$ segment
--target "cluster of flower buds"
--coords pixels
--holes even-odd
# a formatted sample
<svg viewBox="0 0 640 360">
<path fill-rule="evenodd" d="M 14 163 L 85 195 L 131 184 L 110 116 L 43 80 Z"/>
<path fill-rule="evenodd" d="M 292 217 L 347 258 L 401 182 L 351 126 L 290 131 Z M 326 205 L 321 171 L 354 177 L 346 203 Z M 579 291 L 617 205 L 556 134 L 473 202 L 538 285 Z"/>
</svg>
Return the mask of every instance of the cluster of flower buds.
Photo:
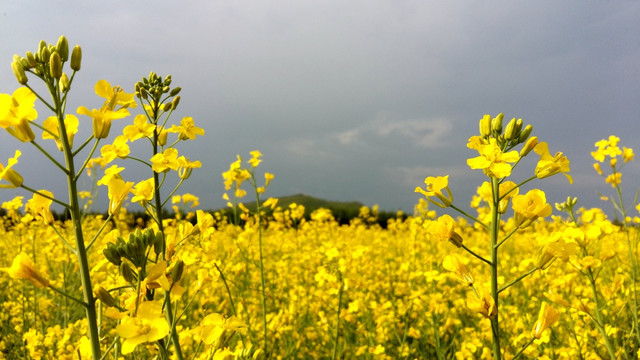
<svg viewBox="0 0 640 360">
<path fill-rule="evenodd" d="M 128 241 L 125 241 L 122 237 L 118 237 L 116 243 L 109 243 L 103 252 L 108 261 L 117 266 L 123 265 L 123 258 L 127 259 L 137 267 L 144 268 L 147 260 L 148 248 L 153 247 L 156 254 L 161 254 L 164 244 L 162 232 L 154 233 L 153 229 L 148 229 L 143 232 L 138 229 L 129 235 Z"/>
<path fill-rule="evenodd" d="M 138 98 L 148 100 L 153 104 L 157 104 L 158 109 L 152 109 L 153 111 L 160 110 L 167 112 L 176 109 L 180 100 L 179 94 L 182 88 L 178 87 L 171 89 L 170 85 L 172 80 L 171 75 L 168 75 L 164 78 L 151 71 L 148 78 L 143 77 L 142 81 L 137 82 L 135 86 L 135 93 Z M 153 118 L 157 118 L 157 114 L 153 114 Z"/>
<path fill-rule="evenodd" d="M 62 91 L 68 90 L 69 86 L 69 78 L 63 71 L 63 66 L 65 62 L 70 61 L 70 67 L 74 72 L 80 70 L 81 66 L 81 59 L 82 55 L 80 46 L 76 45 L 72 50 L 70 55 L 68 42 L 65 36 L 61 36 L 56 45 L 48 44 L 43 40 L 40 42 L 38 50 L 35 53 L 28 51 L 24 57 L 18 55 L 14 55 L 12 63 L 12 69 L 19 83 L 24 85 L 29 81 L 25 72 L 30 72 L 43 79 L 55 79 L 59 81 Z"/>
<path fill-rule="evenodd" d="M 506 144 L 506 148 L 512 148 L 527 141 L 532 131 L 532 125 L 529 124 L 524 127 L 523 120 L 514 118 L 503 129 L 503 122 L 504 116 L 501 112 L 495 118 L 491 118 L 490 115 L 486 115 L 479 121 L 479 128 L 481 136 L 486 139 L 493 137 L 497 140 L 499 144 Z"/>
</svg>

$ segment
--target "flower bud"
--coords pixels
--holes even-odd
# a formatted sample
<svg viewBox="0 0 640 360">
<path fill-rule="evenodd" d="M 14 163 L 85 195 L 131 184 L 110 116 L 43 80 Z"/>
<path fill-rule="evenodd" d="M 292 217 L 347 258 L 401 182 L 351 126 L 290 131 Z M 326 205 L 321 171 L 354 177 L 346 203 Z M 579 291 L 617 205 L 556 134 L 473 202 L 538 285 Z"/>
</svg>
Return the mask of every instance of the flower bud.
<svg viewBox="0 0 640 360">
<path fill-rule="evenodd" d="M 47 44 L 46 41 L 42 40 L 39 43 L 38 49 L 38 53 L 41 55 L 44 50 L 45 49 L 47 48 Z M 48 57 L 47 58 L 48 60 Z"/>
<path fill-rule="evenodd" d="M 59 37 L 56 47 L 56 50 L 59 54 L 60 58 L 62 62 L 66 62 L 68 60 L 69 54 L 69 47 L 68 42 L 65 36 L 63 35 Z"/>
<path fill-rule="evenodd" d="M 519 139 L 519 143 L 522 143 L 526 141 L 529 137 L 532 131 L 532 126 L 533 125 L 529 124 L 521 131 Z"/>
<path fill-rule="evenodd" d="M 172 110 L 172 102 L 168 102 L 170 103 L 166 103 L 162 105 L 162 109 L 164 112 L 168 112 Z"/>
<path fill-rule="evenodd" d="M 104 248 L 103 253 L 106 259 L 111 263 L 117 266 L 119 266 L 122 262 L 118 249 L 116 245 L 112 243 L 109 243 L 105 249 Z"/>
<path fill-rule="evenodd" d="M 63 92 L 67 92 L 70 88 L 70 81 L 66 73 L 63 73 L 60 79 L 60 84 L 62 93 Z"/>
<path fill-rule="evenodd" d="M 50 69 L 50 73 L 52 77 L 53 77 L 59 80 L 62 75 L 62 61 L 60 56 L 57 52 L 53 52 L 50 57 L 49 65 Z"/>
<path fill-rule="evenodd" d="M 42 62 L 45 63 L 49 61 L 51 56 L 51 52 L 47 45 L 41 48 L 39 52 Z"/>
<path fill-rule="evenodd" d="M 6 169 L 6 171 L 3 177 L 2 178 L 7 181 L 11 184 L 13 188 L 17 188 L 21 186 L 23 183 L 23 177 L 16 171 L 12 169 Z"/>
<path fill-rule="evenodd" d="M 180 96 L 178 96 L 174 98 L 171 104 L 173 110 L 175 110 L 177 107 L 180 101 Z"/>
<path fill-rule="evenodd" d="M 522 125 L 522 119 L 520 119 L 516 120 L 514 117 L 507 125 L 505 129 L 505 133 L 504 135 L 507 140 L 519 139 L 519 137 Z"/>
<path fill-rule="evenodd" d="M 162 92 L 164 93 L 168 93 L 170 91 L 170 87 L 169 86 L 165 86 L 162 88 Z"/>
<path fill-rule="evenodd" d="M 27 84 L 28 80 L 24 68 L 21 63 L 14 61 L 11 65 L 13 71 L 16 78 L 19 83 L 23 85 Z"/>
<path fill-rule="evenodd" d="M 118 301 L 112 296 L 110 292 L 105 289 L 101 287 L 96 287 L 98 288 L 94 291 L 96 296 L 101 302 L 109 307 L 115 307 L 119 306 Z"/>
<path fill-rule="evenodd" d="M 32 52 L 28 51 L 26 54 L 26 58 L 29 63 L 30 67 L 35 67 L 37 64 L 34 54 Z"/>
<path fill-rule="evenodd" d="M 182 260 L 178 260 L 174 266 L 171 272 L 171 278 L 174 283 L 177 283 L 181 278 L 183 274 L 184 270 L 184 263 Z"/>
<path fill-rule="evenodd" d="M 486 137 L 490 136 L 491 132 L 491 119 L 490 115 L 487 114 L 480 120 L 479 125 L 479 130 L 480 134 L 482 137 Z"/>
<path fill-rule="evenodd" d="M 525 156 L 532 150 L 533 150 L 538 143 L 538 139 L 536 136 L 532 136 L 534 137 L 529 138 L 523 147 L 520 152 L 520 157 L 524 157 Z"/>
<path fill-rule="evenodd" d="M 181 87 L 177 87 L 173 89 L 172 89 L 170 93 L 170 96 L 173 97 L 177 95 L 181 90 Z"/>
<path fill-rule="evenodd" d="M 75 71 L 79 71 L 81 67 L 81 63 L 82 55 L 81 47 L 77 44 L 73 49 L 71 57 L 70 65 L 71 69 Z"/>
<path fill-rule="evenodd" d="M 503 121 L 504 115 L 505 114 L 501 113 L 496 116 L 496 117 L 492 119 L 491 124 L 491 128 L 492 132 L 499 134 L 503 133 L 502 132 L 503 126 Z"/>
<path fill-rule="evenodd" d="M 136 280 L 137 276 L 131 268 L 128 262 L 122 262 L 120 266 L 120 272 L 123 277 L 127 282 L 132 283 Z"/>
</svg>

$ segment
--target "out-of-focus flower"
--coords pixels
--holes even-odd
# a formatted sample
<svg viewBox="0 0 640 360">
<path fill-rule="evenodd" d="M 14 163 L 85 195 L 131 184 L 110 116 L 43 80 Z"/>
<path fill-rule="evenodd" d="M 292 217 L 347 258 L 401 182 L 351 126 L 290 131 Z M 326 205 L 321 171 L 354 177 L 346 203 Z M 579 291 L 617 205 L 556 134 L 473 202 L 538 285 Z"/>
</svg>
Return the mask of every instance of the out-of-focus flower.
<svg viewBox="0 0 640 360">
<path fill-rule="evenodd" d="M 474 281 L 473 275 L 472 275 L 467 267 L 461 260 L 457 255 L 452 254 L 448 254 L 443 261 L 443 268 L 448 271 L 453 272 L 458 280 L 467 285 L 472 285 Z"/>
<path fill-rule="evenodd" d="M 29 257 L 25 253 L 21 253 L 15 257 L 10 268 L 4 268 L 0 269 L 8 273 L 11 278 L 16 279 L 25 279 L 31 282 L 35 286 L 41 288 L 49 287 L 49 280 L 42 275 L 37 269 Z"/>
<path fill-rule="evenodd" d="M 16 188 L 22 185 L 23 179 L 21 175 L 16 171 L 11 168 L 18 163 L 18 159 L 21 155 L 21 151 L 16 150 L 13 158 L 9 158 L 7 162 L 7 166 L 0 164 L 0 180 L 6 180 L 9 184 L 0 184 L 0 188 Z"/>
<path fill-rule="evenodd" d="M 538 318 L 534 326 L 531 335 L 537 339 L 541 337 L 543 332 L 559 319 L 559 313 L 556 309 L 551 306 L 547 305 L 546 301 L 542 303 L 538 317 Z"/>
<path fill-rule="evenodd" d="M 49 191 L 45 190 L 39 190 L 38 193 L 34 193 L 32 199 L 28 200 L 25 206 L 26 210 L 30 213 L 37 219 L 41 219 L 45 224 L 50 224 L 54 220 L 52 212 L 49 210 L 53 200 L 49 199 L 53 198 L 53 194 Z M 39 194 L 43 194 L 48 196 L 51 198 L 48 198 Z"/>
<path fill-rule="evenodd" d="M 444 214 L 435 221 L 432 221 L 429 225 L 428 229 L 432 235 L 441 241 L 449 241 L 458 247 L 460 247 L 463 241 L 461 237 L 455 230 L 456 224 L 454 219 L 448 214 Z"/>
</svg>

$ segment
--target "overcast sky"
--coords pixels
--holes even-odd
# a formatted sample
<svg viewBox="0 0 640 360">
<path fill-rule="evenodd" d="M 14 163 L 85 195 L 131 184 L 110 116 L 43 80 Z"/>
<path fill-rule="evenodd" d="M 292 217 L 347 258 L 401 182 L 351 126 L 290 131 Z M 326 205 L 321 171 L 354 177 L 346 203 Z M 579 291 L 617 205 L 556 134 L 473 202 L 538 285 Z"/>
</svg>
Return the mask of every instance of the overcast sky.
<svg viewBox="0 0 640 360">
<path fill-rule="evenodd" d="M 561 175 L 532 184 L 546 191 L 550 202 L 563 201 L 568 196 L 579 196 L 581 205 L 609 207 L 598 200 L 597 191 L 611 194 L 611 189 L 593 170 L 590 154 L 597 140 L 617 133 L 623 145 L 640 152 L 640 1 L 631 1 L 249 1 L 158 1 L 52 2 L 0 0 L 0 4 L 0 93 L 12 93 L 18 86 L 9 65 L 13 55 L 36 50 L 41 39 L 54 44 L 61 33 L 83 48 L 83 68 L 76 76 L 68 109 L 73 113 L 77 106 L 98 107 L 102 104 L 92 88 L 101 78 L 132 92 L 134 83 L 153 70 L 161 75 L 172 74 L 174 86 L 182 86 L 182 100 L 173 120 L 191 115 L 206 132 L 205 137 L 179 145 L 180 153 L 203 162 L 181 190 L 201 197 L 201 209 L 224 207 L 222 174 L 239 153 L 249 159 L 249 151 L 259 149 L 265 156 L 260 168 L 276 174 L 267 196 L 280 196 L 302 193 L 333 200 L 360 201 L 370 206 L 378 203 L 383 210 L 411 210 L 419 197 L 413 190 L 428 176 L 449 174 L 456 205 L 465 209 L 483 178 L 482 172 L 469 169 L 465 160 L 478 154 L 466 148 L 467 139 L 478 132 L 478 120 L 485 114 L 504 113 L 507 120 L 516 117 L 534 125 L 534 135 L 549 143 L 551 152 L 563 151 L 570 160 L 574 186 Z M 66 183 L 32 146 L 20 143 L 5 133 L 0 135 L 0 162 L 5 163 L 17 146 L 24 152 L 17 169 L 30 187 L 49 189 L 64 198 Z M 638 164 L 631 164 L 623 170 L 623 184 L 631 198 L 640 182 Z M 149 177 L 148 172 L 129 161 L 123 177 L 134 182 Z M 532 175 L 535 162 L 522 164 L 513 175 L 517 181 Z M 114 121 L 111 139 L 132 119 Z M 2 202 L 18 194 L 10 189 L 0 192 Z M 90 129 L 90 119 L 79 115 L 81 126 Z"/>
</svg>

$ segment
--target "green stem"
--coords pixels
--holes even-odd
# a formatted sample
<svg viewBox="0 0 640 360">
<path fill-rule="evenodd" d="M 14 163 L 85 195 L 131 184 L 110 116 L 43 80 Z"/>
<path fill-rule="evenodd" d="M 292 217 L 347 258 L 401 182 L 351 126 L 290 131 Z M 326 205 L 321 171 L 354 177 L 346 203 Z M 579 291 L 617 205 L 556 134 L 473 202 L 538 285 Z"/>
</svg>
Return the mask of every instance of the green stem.
<svg viewBox="0 0 640 360">
<path fill-rule="evenodd" d="M 88 305 L 83 301 L 81 300 L 76 298 L 69 295 L 63 291 L 54 287 L 55 286 L 49 285 L 49 288 L 55 292 L 81 305 L 86 307 Z"/>
<path fill-rule="evenodd" d="M 512 359 L 513 360 L 515 360 L 520 357 L 527 348 L 535 341 L 535 337 L 532 337 L 527 344 L 526 344 L 516 353 Z"/>
<path fill-rule="evenodd" d="M 517 226 L 508 234 L 497 244 L 496 243 L 496 247 L 499 247 L 515 233 L 519 228 Z"/>
<path fill-rule="evenodd" d="M 504 286 L 498 290 L 498 294 L 499 293 L 505 290 L 514 285 L 523 279 L 532 274 L 537 270 L 539 269 L 537 267 L 531 269 L 526 273 L 520 276 Z"/>
<path fill-rule="evenodd" d="M 595 279 L 591 270 L 589 270 L 586 274 L 590 282 L 591 287 L 595 303 L 595 311 L 596 325 L 602 336 L 605 342 L 605 345 L 611 359 L 617 359 L 609 337 L 605 329 L 605 325 L 601 311 L 600 304 L 595 282 Z"/>
<path fill-rule="evenodd" d="M 263 317 L 263 324 L 264 330 L 263 339 L 264 343 L 263 348 L 264 353 L 268 358 L 267 345 L 268 334 L 267 321 L 266 290 L 266 285 L 264 273 L 263 253 L 262 234 L 262 222 L 260 200 L 259 196 L 258 189 L 253 171 L 251 173 L 251 178 L 255 192 L 256 200 L 256 210 L 259 241 L 259 262 L 261 278 L 261 297 Z"/>
<path fill-rule="evenodd" d="M 497 241 L 499 230 L 500 215 L 498 209 L 500 196 L 499 191 L 499 183 L 497 178 L 491 176 L 491 182 L 493 197 L 493 204 L 492 209 L 490 234 L 491 246 L 491 295 L 494 301 L 494 305 L 497 312 L 495 316 L 491 318 L 492 335 L 493 341 L 493 354 L 494 360 L 501 360 L 500 334 L 499 327 L 499 302 L 498 279 L 498 252 Z"/>
<path fill-rule="evenodd" d="M 492 265 L 492 262 L 477 254 L 473 251 L 467 247 L 462 243 L 460 243 L 460 246 L 465 250 L 475 257 L 482 261 L 486 263 L 490 266 Z"/>
<path fill-rule="evenodd" d="M 452 204 L 453 205 L 450 205 L 451 208 L 457 211 L 468 218 L 484 227 L 485 229 L 489 229 L 489 228 L 486 224 L 474 217 L 470 215 L 461 209 L 457 207 Z"/>
<path fill-rule="evenodd" d="M 31 143 L 32 144 L 42 153 L 55 165 L 60 169 L 61 169 L 66 175 L 69 170 L 61 164 L 56 160 L 34 140 L 32 140 Z"/>
<path fill-rule="evenodd" d="M 332 359 L 333 360 L 337 359 L 338 349 L 339 345 L 340 331 L 340 314 L 342 305 L 343 291 L 343 286 L 342 277 L 341 273 L 338 273 L 338 279 L 340 283 L 339 293 L 338 306 L 336 317 L 336 328 L 334 336 L 334 345 Z"/>
</svg>

